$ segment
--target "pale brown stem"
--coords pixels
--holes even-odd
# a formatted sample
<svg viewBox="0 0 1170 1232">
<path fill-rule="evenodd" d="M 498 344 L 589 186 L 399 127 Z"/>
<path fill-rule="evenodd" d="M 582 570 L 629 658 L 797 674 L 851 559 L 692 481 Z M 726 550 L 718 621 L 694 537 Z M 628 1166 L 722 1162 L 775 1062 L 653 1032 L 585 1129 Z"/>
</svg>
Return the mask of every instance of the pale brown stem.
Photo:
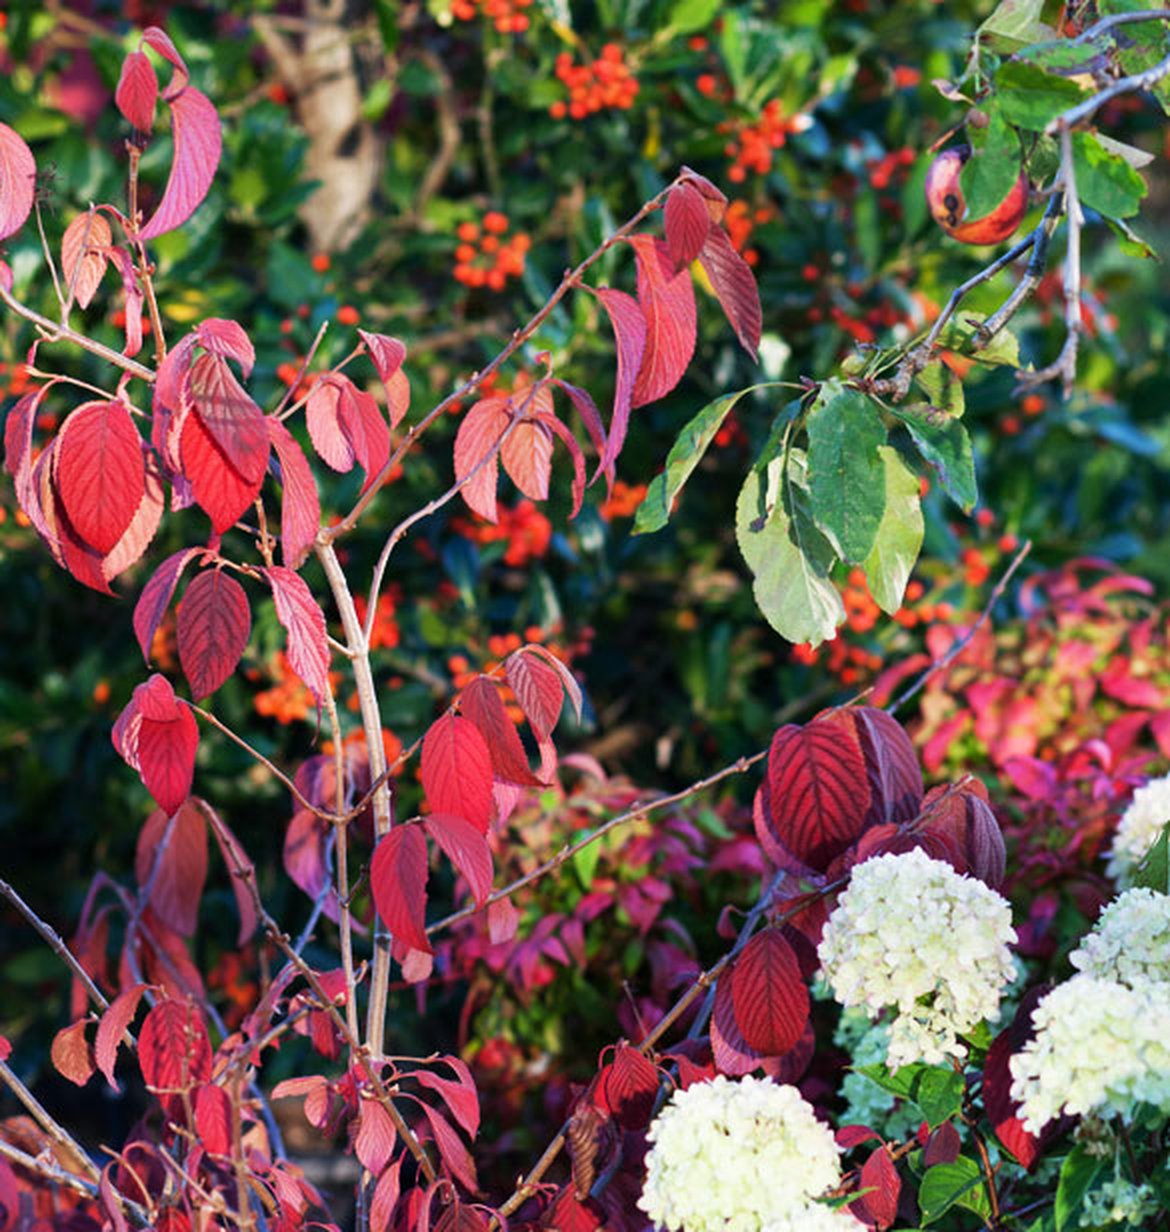
<svg viewBox="0 0 1170 1232">
<path fill-rule="evenodd" d="M 90 1179 L 96 1183 L 100 1180 L 100 1172 L 83 1148 L 48 1112 L 5 1061 L 0 1060 L 0 1077 L 41 1128 L 55 1144 L 75 1158 Z"/>
</svg>

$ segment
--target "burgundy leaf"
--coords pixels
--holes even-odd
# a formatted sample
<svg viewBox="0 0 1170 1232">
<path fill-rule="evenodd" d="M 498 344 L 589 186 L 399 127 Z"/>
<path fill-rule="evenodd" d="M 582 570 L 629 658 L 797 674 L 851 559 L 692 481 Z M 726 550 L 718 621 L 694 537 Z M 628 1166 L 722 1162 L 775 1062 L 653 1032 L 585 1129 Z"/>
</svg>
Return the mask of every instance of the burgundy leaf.
<svg viewBox="0 0 1170 1232">
<path fill-rule="evenodd" d="M 897 1216 L 898 1203 L 901 1191 L 901 1180 L 888 1149 L 883 1143 L 872 1151 L 861 1169 L 860 1186 L 863 1190 L 868 1188 L 870 1192 L 863 1194 L 856 1205 L 857 1213 L 882 1232 L 893 1224 Z"/>
<path fill-rule="evenodd" d="M 492 812 L 492 763 L 488 745 L 473 722 L 460 716 L 447 713 L 434 722 L 424 737 L 421 756 L 421 780 L 431 812 L 454 814 L 467 820 L 483 834 L 487 832 Z"/>
<path fill-rule="evenodd" d="M 662 398 L 677 385 L 692 357 L 696 340 L 696 308 L 692 281 L 688 270 L 675 271 L 665 242 L 647 235 L 634 235 L 627 240 L 635 249 L 637 261 L 637 298 L 647 325 L 645 349 L 632 394 L 632 406 L 636 408 Z M 611 427 L 611 444 L 615 433 Z"/>
<path fill-rule="evenodd" d="M 109 224 L 103 216 L 92 209 L 77 215 L 65 230 L 62 239 L 62 268 L 66 285 L 71 288 L 77 304 L 83 309 L 88 307 L 104 275 L 108 262 L 106 250 L 113 242 Z"/>
<path fill-rule="evenodd" d="M 885 711 L 869 706 L 844 707 L 817 720 L 836 724 L 853 731 L 860 746 L 872 794 L 868 823 L 890 822 L 901 823 L 917 817 L 923 801 L 923 781 L 916 750 L 901 724 Z"/>
<path fill-rule="evenodd" d="M 710 1034 L 714 1064 L 719 1072 L 734 1077 L 740 1077 L 759 1069 L 767 1059 L 750 1047 L 744 1039 L 737 1023 L 733 999 L 731 973 L 725 972 L 717 983 L 710 1027 Z"/>
<path fill-rule="evenodd" d="M 304 562 L 315 541 L 320 525 L 321 511 L 315 478 L 300 445 L 281 421 L 269 416 L 267 422 L 270 440 L 279 461 L 282 490 L 281 547 L 285 566 L 295 570 Z"/>
<path fill-rule="evenodd" d="M 560 1232 L 597 1232 L 606 1221 L 594 1200 L 587 1198 L 579 1200 L 574 1193 L 572 1185 L 567 1185 L 562 1190 L 542 1221 L 542 1227 Z"/>
<path fill-rule="evenodd" d="M 359 1161 L 375 1177 L 379 1176 L 390 1159 L 397 1139 L 397 1132 L 387 1110 L 377 1099 L 363 1097 L 360 1101 L 358 1128 L 354 1138 L 354 1151 Z"/>
<path fill-rule="evenodd" d="M 145 660 L 149 665 L 151 648 L 155 633 L 169 605 L 180 576 L 191 559 L 202 550 L 197 548 L 185 548 L 171 555 L 158 567 L 142 591 L 135 607 L 133 618 L 133 627 Z"/>
<path fill-rule="evenodd" d="M 185 222 L 202 202 L 215 175 L 222 151 L 222 137 L 218 115 L 214 106 L 206 96 L 192 86 L 186 86 L 172 97 L 170 88 L 165 95 L 170 107 L 174 148 L 173 160 L 164 193 L 155 213 L 139 232 L 139 239 L 148 241 L 176 228 Z"/>
<path fill-rule="evenodd" d="M 613 329 L 617 351 L 614 402 L 608 440 L 598 468 L 607 475 L 612 486 L 615 462 L 622 449 L 627 432 L 636 380 L 644 358 L 647 342 L 647 322 L 638 301 L 623 291 L 601 288 L 595 293 L 607 311 Z"/>
<path fill-rule="evenodd" d="M 282 852 L 283 866 L 292 881 L 315 903 L 324 891 L 324 914 L 335 921 L 339 918 L 338 902 L 335 891 L 330 888 L 330 871 L 327 855 L 325 824 L 309 809 L 300 809 L 293 815 L 286 832 Z"/>
<path fill-rule="evenodd" d="M 1002 885 L 1006 869 L 1006 849 L 1001 829 L 989 802 L 986 788 L 979 780 L 972 779 L 961 788 L 938 786 L 931 789 L 922 802 L 921 813 L 928 821 L 929 830 L 945 837 L 955 849 L 957 862 L 966 870 L 996 890 Z"/>
<path fill-rule="evenodd" d="M 426 842 L 421 828 L 415 825 L 398 825 L 379 841 L 374 851 L 370 867 L 370 887 L 377 911 L 393 935 L 414 949 L 428 954 L 433 952 L 425 931 L 427 864 Z"/>
<path fill-rule="evenodd" d="M 809 1017 L 809 997 L 795 953 L 778 928 L 762 929 L 749 941 L 735 961 L 730 981 L 736 1021 L 745 1042 L 754 1050 L 765 1056 L 781 1056 L 795 1046 L 802 1036 Z"/>
<path fill-rule="evenodd" d="M 410 1075 L 424 1087 L 437 1093 L 443 1100 L 461 1127 L 473 1139 L 477 1136 L 480 1124 L 480 1106 L 474 1080 L 466 1064 L 459 1057 L 448 1055 L 437 1059 L 456 1073 L 456 1080 L 446 1079 L 426 1069 L 415 1069 Z"/>
<path fill-rule="evenodd" d="M 235 468 L 198 415 L 188 413 L 183 422 L 180 441 L 183 474 L 190 481 L 195 500 L 208 515 L 217 534 L 225 533 L 251 505 L 259 494 L 264 474 L 254 481 L 246 480 Z"/>
<path fill-rule="evenodd" d="M 306 582 L 296 573 L 287 567 L 275 566 L 264 570 L 273 591 L 277 617 L 287 633 L 289 663 L 316 698 L 318 705 L 323 705 L 330 692 L 329 670 L 330 656 L 325 618 Z"/>
<path fill-rule="evenodd" d="M 1061 1130 L 1061 1121 L 1051 1122 L 1038 1137 L 1027 1131 L 1018 1115 L 1019 1105 L 1010 1095 L 1012 1080 L 1010 1065 L 1011 1056 L 1020 1051 L 1033 1035 L 1032 1016 L 1037 1005 L 1048 990 L 1043 987 L 1034 987 L 1026 993 L 1011 1024 L 997 1035 L 988 1050 L 984 1065 L 982 1090 L 985 1110 L 1000 1143 L 1029 1172 L 1039 1159 L 1046 1140 Z"/>
<path fill-rule="evenodd" d="M 712 226 L 699 256 L 700 263 L 707 276 L 725 314 L 741 344 L 753 360 L 757 360 L 762 321 L 762 314 L 757 284 L 750 267 L 734 247 L 726 231 L 717 226 Z"/>
<path fill-rule="evenodd" d="M 112 551 L 128 527 L 145 494 L 145 467 L 140 439 L 126 404 L 120 401 L 88 403 L 76 409 L 65 422 L 58 438 L 54 480 L 62 504 L 76 534 L 100 556 Z"/>
<path fill-rule="evenodd" d="M 477 906 L 482 906 L 490 894 L 493 874 L 491 853 L 483 832 L 461 816 L 449 813 L 433 812 L 424 817 L 423 824 L 427 832 L 469 884 Z"/>
<path fill-rule="evenodd" d="M 84 1086 L 95 1071 L 95 1062 L 93 1050 L 86 1036 L 89 1018 L 82 1018 L 57 1032 L 51 1044 L 50 1055 L 53 1064 L 59 1073 L 77 1086 Z"/>
<path fill-rule="evenodd" d="M 561 677 L 545 660 L 522 649 L 509 656 L 505 663 L 505 676 L 538 739 L 547 739 L 559 720 L 564 698 Z"/>
<path fill-rule="evenodd" d="M 0 240 L 10 237 L 22 227 L 32 208 L 35 190 L 36 167 L 32 153 L 22 138 L 8 125 L 0 123 Z"/>
<path fill-rule="evenodd" d="M 510 421 L 507 397 L 494 396 L 479 400 L 469 409 L 459 426 L 454 445 L 454 467 L 456 481 L 462 483 L 461 495 L 470 509 L 492 523 L 497 521 L 496 491 L 499 467 L 497 446 Z"/>
<path fill-rule="evenodd" d="M 211 1048 L 201 1012 L 192 1001 L 185 999 L 166 999 L 158 1002 L 147 1015 L 138 1036 L 138 1055 L 141 1071 L 148 1088 L 159 1096 L 167 1115 L 172 1119 L 182 1119 L 182 1094 L 209 1080 L 211 1075 Z"/>
<path fill-rule="evenodd" d="M 189 392 L 195 410 L 220 450 L 243 479 L 256 484 L 263 480 L 269 457 L 269 436 L 266 419 L 259 407 L 238 382 L 223 355 L 207 353 L 198 357 L 192 365 L 187 378 Z"/>
<path fill-rule="evenodd" d="M 712 225 L 704 198 L 696 188 L 684 181 L 671 189 L 664 209 L 664 226 L 669 253 L 676 267 L 681 269 L 690 265 L 700 254 Z"/>
<path fill-rule="evenodd" d="M 924 1170 L 939 1164 L 952 1163 L 958 1158 L 962 1145 L 959 1132 L 951 1121 L 945 1121 L 932 1132 L 923 1152 L 922 1165 Z"/>
<path fill-rule="evenodd" d="M 554 383 L 567 394 L 580 416 L 599 459 L 599 467 L 594 479 L 601 473 L 600 461 L 605 455 L 607 442 L 605 430 L 598 410 L 591 395 L 585 390 L 560 379 L 556 379 Z"/>
<path fill-rule="evenodd" d="M 770 856 L 777 850 L 777 844 L 807 866 L 820 872 L 855 840 L 864 825 L 870 804 L 870 790 L 864 761 L 856 736 L 834 723 L 814 721 L 804 726 L 786 725 L 775 733 L 770 750 L 766 775 L 757 794 L 755 814 L 757 834 Z"/>
<path fill-rule="evenodd" d="M 136 130 L 148 135 L 152 131 L 159 89 L 158 79 L 153 66 L 145 53 L 138 49 L 129 53 L 124 59 L 115 93 L 115 103 L 119 111 Z"/>
<path fill-rule="evenodd" d="M 146 988 L 145 984 L 137 983 L 121 992 L 104 1011 L 98 1025 L 94 1048 L 96 1064 L 116 1092 L 119 1088 L 114 1077 L 114 1071 L 118 1047 L 135 1015 Z"/>
<path fill-rule="evenodd" d="M 166 847 L 160 847 L 168 828 L 169 818 L 160 808 L 151 813 L 140 832 L 136 850 L 135 873 L 140 888 L 144 890 L 153 870 L 149 901 L 152 911 L 166 926 L 187 937 L 193 936 L 197 925 L 199 906 L 206 880 L 208 865 L 207 828 L 203 817 L 190 799 L 177 811 Z"/>
<path fill-rule="evenodd" d="M 227 1092 L 221 1087 L 205 1082 L 195 1090 L 193 1105 L 196 1134 L 204 1150 L 213 1155 L 230 1155 L 232 1148 L 232 1104 Z"/>
<path fill-rule="evenodd" d="M 233 673 L 246 646 L 251 628 L 251 619 L 247 596 L 239 582 L 219 568 L 200 573 L 189 584 L 178 609 L 176 630 L 179 659 L 195 700 L 201 700 L 217 690 Z"/>
<path fill-rule="evenodd" d="M 881 1135 L 866 1125 L 850 1124 L 841 1127 L 835 1132 L 834 1137 L 836 1144 L 844 1151 L 848 1151 L 869 1141 L 882 1141 Z"/>
<path fill-rule="evenodd" d="M 504 441 L 500 450 L 500 459 L 505 471 L 524 495 L 535 501 L 545 501 L 548 495 L 553 447 L 552 434 L 547 426 L 534 419 L 525 419 L 516 424 Z"/>
<path fill-rule="evenodd" d="M 604 1081 L 599 1084 L 600 1092 L 608 1109 L 624 1129 L 643 1129 L 648 1123 L 659 1091 L 660 1077 L 657 1067 L 636 1048 L 622 1040 L 616 1047 L 613 1060 L 606 1068 Z"/>
<path fill-rule="evenodd" d="M 725 215 L 728 202 L 726 195 L 710 180 L 684 165 L 679 178 L 696 189 L 704 199 L 712 222 L 720 223 Z"/>
<path fill-rule="evenodd" d="M 539 785 L 540 781 L 531 771 L 523 744 L 502 700 L 496 682 L 489 677 L 478 676 L 461 693 L 459 703 L 461 713 L 473 723 L 483 737 L 489 749 L 494 778 L 525 786 Z"/>
</svg>

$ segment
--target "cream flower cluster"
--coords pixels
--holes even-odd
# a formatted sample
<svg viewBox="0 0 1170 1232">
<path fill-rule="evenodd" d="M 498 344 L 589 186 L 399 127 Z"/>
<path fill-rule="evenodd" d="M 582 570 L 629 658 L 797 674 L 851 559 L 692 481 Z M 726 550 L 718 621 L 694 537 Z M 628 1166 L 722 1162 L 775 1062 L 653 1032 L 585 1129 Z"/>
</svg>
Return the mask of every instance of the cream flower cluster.
<svg viewBox="0 0 1170 1232">
<path fill-rule="evenodd" d="M 1070 962 L 1078 971 L 1102 980 L 1113 980 L 1134 988 L 1148 981 L 1170 981 L 1170 897 L 1147 888 L 1132 888 L 1123 893 L 1103 910 L 1092 930 L 1070 956 Z"/>
<path fill-rule="evenodd" d="M 919 1060 L 934 1064 L 967 1054 L 957 1035 L 998 1016 L 1001 993 L 1016 975 L 1009 946 L 1015 939 L 1009 902 L 979 880 L 956 873 L 952 867 L 916 849 L 907 853 L 881 855 L 854 867 L 849 885 L 829 918 L 817 953 L 837 1001 L 846 1006 L 865 1006 L 872 1019 L 888 1006 L 899 1011 L 891 1025 L 887 1064 L 891 1069 Z"/>
<path fill-rule="evenodd" d="M 1108 855 L 1107 873 L 1122 890 L 1132 885 L 1133 874 L 1151 848 L 1170 819 L 1170 775 L 1149 782 L 1136 790 L 1130 803 L 1122 816 Z"/>
<path fill-rule="evenodd" d="M 1020 1103 L 1019 1115 L 1029 1132 L 1036 1133 L 1059 1114 L 1130 1118 L 1140 1101 L 1170 1113 L 1170 982 L 1144 980 L 1134 987 L 1080 973 L 1050 992 L 1038 1005 L 1033 1016 L 1034 1037 L 1011 1059 L 1012 1097 Z"/>
<path fill-rule="evenodd" d="M 830 1129 L 817 1120 L 813 1110 L 795 1087 L 752 1076 L 735 1081 L 722 1076 L 675 1092 L 647 1133 L 652 1146 L 646 1160 L 647 1178 L 638 1204 L 658 1227 L 685 1232 L 781 1232 L 823 1228 L 841 1232 L 860 1227 L 852 1217 L 815 1204 L 815 1198 L 841 1181 L 839 1153 Z"/>
</svg>

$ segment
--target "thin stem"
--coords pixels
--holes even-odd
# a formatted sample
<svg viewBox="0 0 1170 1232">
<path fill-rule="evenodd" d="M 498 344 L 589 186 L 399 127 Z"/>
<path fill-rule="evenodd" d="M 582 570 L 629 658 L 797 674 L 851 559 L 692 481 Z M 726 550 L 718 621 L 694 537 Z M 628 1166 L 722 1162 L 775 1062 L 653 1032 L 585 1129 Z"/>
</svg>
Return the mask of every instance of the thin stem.
<svg viewBox="0 0 1170 1232">
<path fill-rule="evenodd" d="M 1083 102 L 1062 113 L 1049 123 L 1045 131 L 1050 135 L 1075 127 L 1093 116 L 1105 104 L 1122 95 L 1147 90 L 1170 74 L 1170 54 L 1154 65 L 1143 71 L 1120 79 Z M 1150 14 L 1140 14 L 1147 19 L 1155 15 L 1152 10 Z"/>
<path fill-rule="evenodd" d="M 307 400 L 307 396 L 292 406 L 288 405 L 295 391 L 304 379 L 329 327 L 329 321 L 323 321 L 316 334 L 294 380 L 290 383 L 280 401 L 272 414 L 283 421 L 287 418 Z M 360 353 L 360 348 L 353 352 L 340 364 L 331 371 L 338 371 Z"/>
<path fill-rule="evenodd" d="M 1078 45 L 1092 41 L 1101 34 L 1118 25 L 1155 20 L 1170 21 L 1170 9 L 1139 11 L 1116 14 L 1102 18 L 1071 40 L 1071 45 Z"/>
<path fill-rule="evenodd" d="M 100 1182 L 100 1172 L 83 1148 L 48 1112 L 5 1061 L 0 1060 L 0 1077 L 52 1141 L 76 1159 L 93 1182 Z"/>
<path fill-rule="evenodd" d="M 337 892 L 339 903 L 339 928 L 342 963 L 347 992 L 346 1009 L 349 1028 L 354 1038 L 361 1038 L 357 1013 L 348 868 L 348 822 L 339 822 L 334 825 Z M 345 811 L 346 799 L 345 753 L 335 699 L 330 691 L 325 700 L 326 710 L 334 747 L 335 809 L 339 818 Z"/>
</svg>

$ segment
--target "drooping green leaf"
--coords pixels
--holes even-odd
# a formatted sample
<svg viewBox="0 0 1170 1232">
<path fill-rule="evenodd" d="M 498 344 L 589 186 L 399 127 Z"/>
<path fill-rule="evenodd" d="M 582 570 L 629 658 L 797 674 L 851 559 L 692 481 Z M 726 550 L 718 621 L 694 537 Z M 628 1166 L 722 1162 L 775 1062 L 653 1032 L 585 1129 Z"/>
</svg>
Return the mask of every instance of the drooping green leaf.
<svg viewBox="0 0 1170 1232">
<path fill-rule="evenodd" d="M 986 315 L 980 312 L 960 310 L 943 329 L 940 340 L 943 346 L 969 356 L 983 363 L 995 366 L 1020 367 L 1018 338 L 1009 330 L 1005 328 L 998 331 L 988 344 L 980 346 L 977 332 Z"/>
<path fill-rule="evenodd" d="M 978 1164 L 965 1156 L 959 1156 L 954 1162 L 935 1165 L 927 1169 L 922 1178 L 918 1195 L 921 1222 L 925 1225 L 940 1219 L 953 1205 L 959 1205 L 985 1218 L 990 1214 L 990 1207 L 984 1186 L 984 1179 Z"/>
<path fill-rule="evenodd" d="M 945 491 L 965 511 L 972 509 L 979 499 L 971 441 L 966 430 L 959 421 L 948 416 L 938 416 L 925 407 L 895 407 L 890 410 L 907 428 L 922 457 L 934 468 Z"/>
<path fill-rule="evenodd" d="M 918 478 L 908 469 L 894 448 L 882 445 L 879 450 L 885 470 L 885 511 L 872 548 L 864 563 L 867 580 L 871 594 L 882 610 L 891 615 L 901 608 L 906 586 L 922 546 L 924 535 L 924 520 L 920 504 Z"/>
<path fill-rule="evenodd" d="M 888 436 L 877 406 L 864 394 L 832 380 L 824 385 L 807 418 L 809 485 L 813 518 L 844 560 L 857 564 L 864 560 L 872 547 L 885 509 L 885 469 L 877 450 Z"/>
<path fill-rule="evenodd" d="M 1135 886 L 1151 889 L 1160 894 L 1170 894 L 1170 823 L 1164 827 L 1152 846 L 1140 863 L 1134 875 L 1133 880 Z"/>
<path fill-rule="evenodd" d="M 1036 132 L 1043 131 L 1052 120 L 1084 99 L 1086 92 L 1077 82 L 1045 71 L 1036 65 L 1020 61 L 1009 61 L 1001 66 L 996 74 L 996 92 L 999 105 L 1006 120 L 1019 127 Z"/>
<path fill-rule="evenodd" d="M 1061 1232 L 1066 1226 L 1076 1228 L 1085 1197 L 1107 1162 L 1099 1156 L 1089 1154 L 1082 1145 L 1077 1145 L 1065 1159 L 1060 1171 L 1054 1205 L 1055 1221 L 1057 1232 Z"/>
<path fill-rule="evenodd" d="M 1022 47 L 1054 36 L 1055 31 L 1041 20 L 1045 0 L 1002 0 L 979 28 L 978 34 L 981 41 L 986 41 L 992 49 L 998 51 L 1013 52 Z"/>
<path fill-rule="evenodd" d="M 966 217 L 972 219 L 983 218 L 999 206 L 1015 186 L 1019 178 L 1020 160 L 1020 146 L 1017 134 L 1004 117 L 1000 108 L 992 106 L 987 128 L 982 131 L 982 140 L 977 144 L 973 141 L 973 152 L 960 172 L 960 185 L 966 204 Z"/>
<path fill-rule="evenodd" d="M 1094 133 L 1079 132 L 1072 135 L 1074 172 L 1077 194 L 1084 204 L 1106 216 L 1116 218 L 1126 218 L 1138 213 L 1142 201 L 1148 190 L 1144 179 L 1125 158 L 1106 149 Z"/>
<path fill-rule="evenodd" d="M 777 632 L 793 643 L 811 642 L 814 646 L 833 636 L 845 617 L 842 600 L 829 575 L 836 558 L 829 542 L 821 535 L 804 508 L 807 499 L 796 480 L 804 459 L 794 450 L 789 456 L 789 476 L 783 476 L 783 459 L 776 459 L 763 473 L 751 469 L 740 491 L 736 508 L 736 534 L 741 553 L 753 575 L 753 594 L 763 615 Z"/>
<path fill-rule="evenodd" d="M 664 470 L 651 481 L 644 499 L 636 512 L 633 534 L 649 533 L 662 529 L 668 523 L 673 502 L 702 458 L 726 417 L 744 395 L 759 389 L 772 387 L 770 382 L 726 394 L 705 406 L 685 425 L 669 451 Z"/>
</svg>

